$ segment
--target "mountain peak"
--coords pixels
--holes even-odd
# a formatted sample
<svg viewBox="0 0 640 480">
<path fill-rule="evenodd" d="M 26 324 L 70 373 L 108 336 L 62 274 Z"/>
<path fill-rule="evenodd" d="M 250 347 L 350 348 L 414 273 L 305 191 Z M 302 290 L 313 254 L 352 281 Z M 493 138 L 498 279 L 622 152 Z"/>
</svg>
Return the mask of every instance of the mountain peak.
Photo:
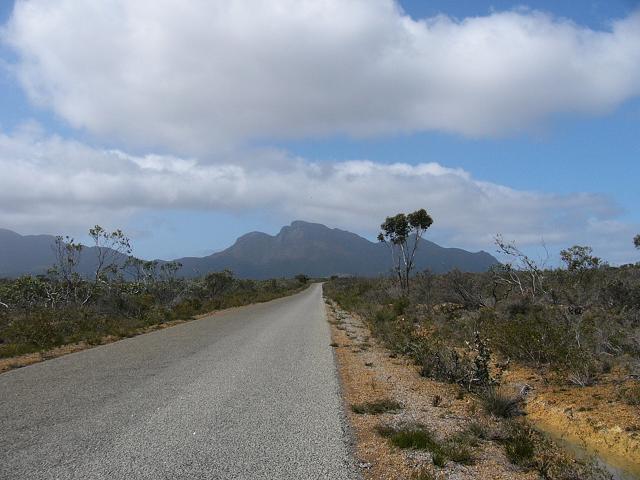
<svg viewBox="0 0 640 480">
<path fill-rule="evenodd" d="M 309 222 L 300 220 L 295 220 L 288 226 L 282 227 L 281 231 L 292 230 L 301 230 L 305 231 L 322 230 L 332 230 L 325 225 L 318 223 Z"/>
<path fill-rule="evenodd" d="M 291 222 L 290 226 L 293 227 L 297 228 L 314 227 L 321 227 L 326 229 L 330 228 L 320 223 L 311 222 L 300 220 L 295 220 Z"/>
</svg>

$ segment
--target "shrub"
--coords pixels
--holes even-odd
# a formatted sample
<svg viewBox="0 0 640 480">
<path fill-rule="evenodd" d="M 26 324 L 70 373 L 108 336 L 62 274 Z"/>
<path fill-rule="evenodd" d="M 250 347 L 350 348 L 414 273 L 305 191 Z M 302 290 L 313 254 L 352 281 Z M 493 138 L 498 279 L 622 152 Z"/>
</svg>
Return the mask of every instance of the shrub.
<svg viewBox="0 0 640 480">
<path fill-rule="evenodd" d="M 635 381 L 627 385 L 620 388 L 618 392 L 618 398 L 630 405 L 640 405 L 640 382 Z"/>
<path fill-rule="evenodd" d="M 425 377 L 429 377 L 439 380 L 462 385 L 467 385 L 473 376 L 473 370 L 471 362 L 454 349 L 441 342 L 423 342 L 415 353 L 418 363 L 421 367 L 421 375 Z"/>
<path fill-rule="evenodd" d="M 393 303 L 393 311 L 396 316 L 403 315 L 408 307 L 409 307 L 410 303 L 409 299 L 407 297 L 403 296 L 398 299 L 394 302 Z"/>
<path fill-rule="evenodd" d="M 568 348 L 573 342 L 573 338 L 568 338 L 570 334 L 563 326 L 559 319 L 558 310 L 552 307 L 545 307 L 538 305 L 530 306 L 521 311 L 522 304 L 517 303 L 515 313 L 509 313 L 510 317 L 504 318 L 497 315 L 487 315 L 484 322 L 486 336 L 492 339 L 493 346 L 506 357 L 536 366 L 564 359 L 568 354 Z"/>
<path fill-rule="evenodd" d="M 425 377 L 430 377 L 440 381 L 458 384 L 468 390 L 475 390 L 488 387 L 494 382 L 489 373 L 490 352 L 478 338 L 473 348 L 469 347 L 463 353 L 441 341 L 424 341 L 419 344 L 413 354 L 421 368 L 420 374 Z"/>
</svg>

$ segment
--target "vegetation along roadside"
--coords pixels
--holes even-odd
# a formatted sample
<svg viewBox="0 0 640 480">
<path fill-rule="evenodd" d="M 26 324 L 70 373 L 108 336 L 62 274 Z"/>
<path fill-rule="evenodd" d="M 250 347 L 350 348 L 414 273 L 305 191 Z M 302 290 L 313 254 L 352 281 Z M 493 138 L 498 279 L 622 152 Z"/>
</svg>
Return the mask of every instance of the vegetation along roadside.
<svg viewBox="0 0 640 480">
<path fill-rule="evenodd" d="M 426 272 L 408 275 L 413 242 L 427 224 L 400 214 L 385 221 L 380 239 L 390 244 L 396 278 L 333 278 L 323 286 L 329 307 L 336 351 L 351 407 L 350 416 L 360 439 L 359 451 L 367 478 L 496 478 L 586 479 L 591 478 L 640 478 L 640 264 L 612 267 L 594 256 L 588 247 L 576 246 L 562 251 L 563 268 L 541 267 L 513 245 L 497 237 L 496 246 L 509 261 L 485 273 L 452 272 L 436 275 Z"/>
<path fill-rule="evenodd" d="M 180 278 L 176 275 L 179 265 L 174 262 L 144 261 L 130 255 L 131 250 L 129 240 L 121 231 L 108 232 L 97 226 L 89 231 L 96 248 L 91 250 L 96 256 L 96 271 L 89 277 L 80 275 L 77 270 L 84 247 L 71 239 L 59 237 L 54 245 L 57 261 L 46 275 L 21 277 L 16 279 L 0 279 L 0 372 L 64 354 L 172 325 L 212 311 L 267 301 L 298 292 L 308 285 L 309 279 L 302 274 L 293 279 L 277 279 L 256 281 L 235 278 L 230 271 L 217 272 L 195 279 Z"/>
</svg>

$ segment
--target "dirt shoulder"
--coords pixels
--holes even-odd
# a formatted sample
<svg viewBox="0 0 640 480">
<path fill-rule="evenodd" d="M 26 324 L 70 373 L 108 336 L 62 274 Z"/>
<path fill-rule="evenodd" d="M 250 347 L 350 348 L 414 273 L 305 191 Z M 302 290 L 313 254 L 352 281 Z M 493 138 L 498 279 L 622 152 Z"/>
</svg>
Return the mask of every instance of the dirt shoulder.
<svg viewBox="0 0 640 480">
<path fill-rule="evenodd" d="M 376 431 L 379 425 L 417 423 L 427 426 L 438 438 L 445 439 L 465 430 L 473 422 L 483 422 L 491 430 L 493 420 L 480 413 L 475 400 L 471 396 L 461 394 L 457 386 L 433 381 L 420 376 L 416 367 L 405 359 L 392 355 L 372 338 L 368 329 L 356 316 L 343 312 L 333 302 L 327 304 L 327 316 L 331 324 L 332 338 L 348 410 L 347 414 L 356 438 L 356 455 L 365 479 L 523 479 L 535 479 L 539 476 L 532 472 L 523 471 L 510 463 L 500 445 L 490 440 L 479 441 L 473 448 L 473 462 L 469 466 L 448 460 L 443 467 L 437 467 L 433 464 L 432 455 L 426 451 L 395 448 Z M 399 410 L 376 415 L 354 413 L 350 406 L 385 398 L 399 402 L 403 406 Z"/>
</svg>

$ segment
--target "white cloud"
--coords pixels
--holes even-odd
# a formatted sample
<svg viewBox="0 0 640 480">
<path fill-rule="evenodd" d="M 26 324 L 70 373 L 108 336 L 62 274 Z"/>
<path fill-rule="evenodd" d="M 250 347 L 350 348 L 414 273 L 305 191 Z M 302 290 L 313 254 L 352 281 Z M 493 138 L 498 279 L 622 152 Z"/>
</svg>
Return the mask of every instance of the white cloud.
<svg viewBox="0 0 640 480">
<path fill-rule="evenodd" d="M 444 244 L 476 249 L 490 249 L 493 234 L 500 232 L 522 246 L 538 244 L 543 237 L 549 244 L 565 246 L 579 241 L 599 247 L 601 253 L 614 262 L 634 260 L 635 256 L 631 248 L 632 226 L 620 222 L 618 207 L 608 197 L 585 193 L 559 195 L 522 191 L 475 179 L 465 170 L 446 168 L 436 163 L 383 165 L 367 161 L 315 163 L 274 151 L 244 151 L 237 155 L 257 158 L 254 166 L 228 159 L 204 164 L 192 159 L 156 155 L 136 156 L 122 152 L 96 149 L 77 142 L 29 130 L 0 137 L 0 225 L 23 232 L 77 233 L 96 223 L 120 227 L 133 215 L 176 209 L 196 211 L 237 212 L 268 211 L 283 218 L 316 221 L 370 235 L 385 216 L 426 206 L 436 220 L 429 237 Z"/>
<path fill-rule="evenodd" d="M 32 100 L 55 111 L 73 126 L 112 140 L 125 140 L 133 145 L 167 147 L 178 153 L 201 152 L 216 146 L 242 143 L 254 139 L 293 138 L 339 134 L 374 135 L 414 131 L 437 130 L 472 136 L 496 136 L 530 128 L 551 115 L 562 113 L 601 114 L 640 93 L 640 12 L 612 24 L 610 31 L 596 31 L 534 11 L 511 11 L 457 21 L 443 16 L 417 21 L 404 14 L 393 0 L 135 0 L 18 0 L 3 37 L 18 52 L 17 74 Z"/>
</svg>

